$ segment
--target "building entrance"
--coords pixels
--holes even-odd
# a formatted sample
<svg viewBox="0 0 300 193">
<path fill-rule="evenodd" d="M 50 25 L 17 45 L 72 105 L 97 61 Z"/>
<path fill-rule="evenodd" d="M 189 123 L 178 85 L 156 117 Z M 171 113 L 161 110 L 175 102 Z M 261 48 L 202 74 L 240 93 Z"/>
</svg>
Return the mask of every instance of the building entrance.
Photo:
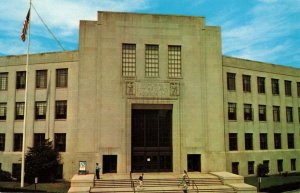
<svg viewBox="0 0 300 193">
<path fill-rule="evenodd" d="M 168 172 L 172 171 L 172 109 L 134 109 L 133 107 L 132 112 L 132 159 L 131 166 L 133 172 Z"/>
</svg>

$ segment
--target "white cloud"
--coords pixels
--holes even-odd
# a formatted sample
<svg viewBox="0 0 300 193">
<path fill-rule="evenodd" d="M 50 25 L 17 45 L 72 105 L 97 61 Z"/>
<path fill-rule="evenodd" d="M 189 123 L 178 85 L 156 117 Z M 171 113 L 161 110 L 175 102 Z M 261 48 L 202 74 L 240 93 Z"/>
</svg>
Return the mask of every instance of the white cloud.
<svg viewBox="0 0 300 193">
<path fill-rule="evenodd" d="M 299 22 L 296 18 L 300 18 L 300 1 L 294 0 L 279 1 L 275 0 L 260 0 L 260 3 L 248 11 L 245 15 L 248 20 L 242 22 L 239 18 L 233 17 L 229 22 L 222 24 L 223 46 L 223 50 L 224 54 L 244 58 L 269 62 L 276 61 L 286 53 L 289 49 L 293 50 L 293 48 L 299 51 L 298 45 L 293 41 L 288 40 L 296 30 L 300 31 L 300 26 Z M 299 33 L 297 38 L 300 38 Z"/>
</svg>

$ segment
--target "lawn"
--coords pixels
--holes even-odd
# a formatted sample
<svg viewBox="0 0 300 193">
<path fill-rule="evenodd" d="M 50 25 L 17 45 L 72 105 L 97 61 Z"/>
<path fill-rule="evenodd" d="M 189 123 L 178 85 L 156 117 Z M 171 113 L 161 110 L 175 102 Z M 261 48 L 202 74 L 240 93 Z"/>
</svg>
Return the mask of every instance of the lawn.
<svg viewBox="0 0 300 193">
<path fill-rule="evenodd" d="M 298 188 L 300 188 L 300 174 L 295 174 L 293 175 L 284 176 L 282 175 L 274 175 L 266 177 L 262 177 L 261 179 L 261 183 L 260 185 L 261 189 L 271 189 L 271 187 L 276 187 L 285 189 L 284 188 L 288 189 L 287 188 L 289 187 L 292 188 L 292 186 Z M 254 186 L 258 187 L 258 178 L 256 177 L 245 177 L 245 182 Z"/>
<path fill-rule="evenodd" d="M 70 183 L 68 182 L 56 182 L 54 183 L 38 183 L 36 186 L 36 190 L 39 191 L 43 192 L 47 191 L 48 192 L 63 193 L 67 193 L 70 187 Z M 22 189 L 20 187 L 20 182 L 0 182 L 0 192 L 3 190 L 7 191 L 9 190 L 3 188 L 15 189 L 18 191 L 35 190 L 35 184 L 25 184 L 25 187 Z"/>
</svg>

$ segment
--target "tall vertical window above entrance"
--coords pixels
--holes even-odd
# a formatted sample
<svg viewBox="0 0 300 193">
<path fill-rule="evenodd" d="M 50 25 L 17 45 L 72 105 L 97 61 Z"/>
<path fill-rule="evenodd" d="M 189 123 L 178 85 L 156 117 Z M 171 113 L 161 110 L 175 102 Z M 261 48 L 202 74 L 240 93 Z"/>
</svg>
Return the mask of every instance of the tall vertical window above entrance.
<svg viewBox="0 0 300 193">
<path fill-rule="evenodd" d="M 159 75 L 159 46 L 157 45 L 146 45 L 145 48 L 145 76 L 148 77 L 158 77 Z"/>
<path fill-rule="evenodd" d="M 168 74 L 169 78 L 181 78 L 181 46 L 169 45 L 168 48 Z"/>
<path fill-rule="evenodd" d="M 134 77 L 136 74 L 136 45 L 134 44 L 122 44 L 122 76 L 127 77 Z"/>
<path fill-rule="evenodd" d="M 227 89 L 231 91 L 235 91 L 236 89 L 235 76 L 237 75 L 234 73 L 227 73 Z"/>
</svg>

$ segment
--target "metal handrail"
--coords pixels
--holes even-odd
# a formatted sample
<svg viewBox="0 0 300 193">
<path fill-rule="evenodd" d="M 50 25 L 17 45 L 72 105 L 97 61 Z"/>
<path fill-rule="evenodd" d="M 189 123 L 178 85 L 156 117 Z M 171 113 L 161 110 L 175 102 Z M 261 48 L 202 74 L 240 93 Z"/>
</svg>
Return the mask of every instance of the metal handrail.
<svg viewBox="0 0 300 193">
<path fill-rule="evenodd" d="M 135 193 L 135 187 L 134 182 L 132 178 L 132 171 L 130 171 L 130 176 L 131 186 L 133 190 L 134 193 Z"/>
<path fill-rule="evenodd" d="M 198 186 L 197 185 L 194 180 L 191 180 L 189 176 L 186 170 L 184 170 L 184 172 L 186 175 L 190 183 L 190 180 L 192 183 L 192 188 L 195 189 L 194 186 L 196 187 L 197 193 L 199 192 Z"/>
</svg>

